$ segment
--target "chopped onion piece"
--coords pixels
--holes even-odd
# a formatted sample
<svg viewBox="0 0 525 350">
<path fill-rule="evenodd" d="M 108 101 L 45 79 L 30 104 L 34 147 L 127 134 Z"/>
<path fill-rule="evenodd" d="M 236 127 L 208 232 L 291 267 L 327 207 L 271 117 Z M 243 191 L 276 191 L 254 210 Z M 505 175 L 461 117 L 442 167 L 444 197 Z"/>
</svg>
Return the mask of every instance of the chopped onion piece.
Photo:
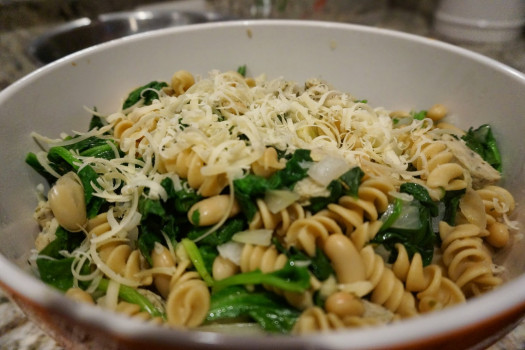
<svg viewBox="0 0 525 350">
<path fill-rule="evenodd" d="M 235 233 L 232 237 L 232 240 L 239 243 L 251 244 L 264 246 L 268 246 L 271 244 L 271 240 L 273 232 L 273 230 L 269 229 L 257 229 L 253 230 L 247 230 Z"/>
<path fill-rule="evenodd" d="M 318 162 L 313 164 L 308 171 L 308 175 L 316 181 L 322 185 L 327 186 L 331 181 L 336 179 L 351 169 L 351 166 L 342 158 L 329 156 L 322 159 Z"/>
<path fill-rule="evenodd" d="M 241 256 L 243 248 L 243 244 L 236 242 L 231 241 L 217 246 L 217 249 L 219 253 L 222 257 L 230 260 L 236 264 L 238 265 L 240 264 Z"/>
<path fill-rule="evenodd" d="M 292 204 L 300 198 L 299 194 L 291 191 L 285 190 L 271 190 L 266 192 L 264 200 L 270 211 L 275 214 L 286 208 Z"/>
</svg>

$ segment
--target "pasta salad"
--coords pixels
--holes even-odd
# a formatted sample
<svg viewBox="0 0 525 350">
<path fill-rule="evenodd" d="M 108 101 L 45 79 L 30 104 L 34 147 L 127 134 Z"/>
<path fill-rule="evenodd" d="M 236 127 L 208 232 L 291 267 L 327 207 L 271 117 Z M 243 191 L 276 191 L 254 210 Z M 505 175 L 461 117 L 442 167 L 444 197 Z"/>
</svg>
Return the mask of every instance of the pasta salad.
<svg viewBox="0 0 525 350">
<path fill-rule="evenodd" d="M 74 299 L 162 325 L 210 330 L 241 327 L 270 332 L 298 334 L 389 323 L 455 305 L 499 286 L 504 280 L 504 268 L 493 263 L 494 253 L 512 242 L 516 223 L 509 218 L 515 206 L 513 196 L 497 183 L 501 176 L 501 157 L 489 124 L 462 130 L 446 121 L 447 109 L 439 104 L 422 111 L 391 111 L 373 106 L 316 78 L 301 84 L 282 78 L 248 77 L 244 66 L 235 71 L 211 71 L 205 78 L 184 70 L 175 72 L 170 82 L 153 81 L 130 92 L 117 112 L 104 116 L 94 109 L 88 132 L 76 132 L 52 139 L 33 132 L 33 136 L 43 150 L 27 153 L 26 162 L 47 180 L 49 192 L 39 185 L 39 201 L 34 215 L 40 228 L 31 262 L 39 278 Z"/>
</svg>

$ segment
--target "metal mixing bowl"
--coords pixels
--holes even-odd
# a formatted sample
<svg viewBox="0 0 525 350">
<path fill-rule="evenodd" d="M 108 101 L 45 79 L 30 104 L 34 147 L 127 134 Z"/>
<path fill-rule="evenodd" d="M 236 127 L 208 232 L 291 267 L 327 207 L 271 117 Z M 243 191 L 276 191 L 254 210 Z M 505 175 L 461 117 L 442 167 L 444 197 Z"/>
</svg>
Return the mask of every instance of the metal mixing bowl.
<svg viewBox="0 0 525 350">
<path fill-rule="evenodd" d="M 40 64 L 47 64 L 74 52 L 108 41 L 138 33 L 170 27 L 227 20 L 231 18 L 212 12 L 152 11 L 138 11 L 133 11 L 109 13 L 100 15 L 94 19 L 84 17 L 64 24 L 52 29 L 31 42 L 28 48 L 30 56 Z"/>
</svg>

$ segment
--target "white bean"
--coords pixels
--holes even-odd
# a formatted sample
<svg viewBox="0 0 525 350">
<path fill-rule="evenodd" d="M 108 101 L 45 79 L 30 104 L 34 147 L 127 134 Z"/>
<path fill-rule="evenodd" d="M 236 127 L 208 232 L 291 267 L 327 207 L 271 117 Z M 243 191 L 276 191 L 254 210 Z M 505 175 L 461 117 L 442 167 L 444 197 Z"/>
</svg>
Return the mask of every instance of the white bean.
<svg viewBox="0 0 525 350">
<path fill-rule="evenodd" d="M 48 201 L 53 214 L 60 226 L 71 232 L 79 232 L 87 223 L 87 218 L 83 185 L 77 175 L 73 172 L 69 172 L 58 179 L 48 193 Z"/>
</svg>

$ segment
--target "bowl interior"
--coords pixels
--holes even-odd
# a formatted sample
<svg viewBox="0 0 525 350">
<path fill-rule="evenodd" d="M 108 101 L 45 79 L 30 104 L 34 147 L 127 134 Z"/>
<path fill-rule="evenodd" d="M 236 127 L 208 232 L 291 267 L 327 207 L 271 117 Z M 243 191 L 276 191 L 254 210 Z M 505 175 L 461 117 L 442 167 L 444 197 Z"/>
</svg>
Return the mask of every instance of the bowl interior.
<svg viewBox="0 0 525 350">
<path fill-rule="evenodd" d="M 30 280 L 26 261 L 38 230 L 32 216 L 36 203 L 35 186 L 43 182 L 24 162 L 26 152 L 38 150 L 30 135 L 31 131 L 57 138 L 62 131 L 87 130 L 90 116 L 82 107 L 95 107 L 104 114 L 115 111 L 132 88 L 154 80 L 169 80 L 173 72 L 182 69 L 205 76 L 211 69 L 234 70 L 245 63 L 251 76 L 264 73 L 269 77 L 283 77 L 301 82 L 313 77 L 324 79 L 340 90 L 347 91 L 359 98 L 366 98 L 371 105 L 391 109 L 420 110 L 437 103 L 445 104 L 450 112 L 449 121 L 465 129 L 487 123 L 491 124 L 502 149 L 504 173 L 503 184 L 512 191 L 520 208 L 525 203 L 525 180 L 523 176 L 525 160 L 523 132 L 525 128 L 525 98 L 525 79 L 520 73 L 489 59 L 449 45 L 410 35 L 358 26 L 320 22 L 282 21 L 233 21 L 166 29 L 121 39 L 85 50 L 42 68 L 0 93 L 1 172 L 0 177 L 0 253 L 11 262 L 0 280 L 24 295 L 45 304 L 41 296 L 47 288 L 40 284 L 31 284 L 32 288 L 26 288 Z M 525 287 L 525 279 L 520 276 L 525 267 L 524 242 L 518 240 L 512 247 L 499 252 L 498 262 L 505 262 L 509 278 L 517 281 L 511 288 Z M 486 297 L 494 303 L 508 303 L 505 307 L 525 299 L 515 295 L 510 287 L 504 286 Z M 440 325 L 430 332 L 438 332 L 451 325 Z M 525 217 L 519 212 L 515 219 L 524 224 Z M 461 323 L 462 314 L 452 312 Z"/>
</svg>

